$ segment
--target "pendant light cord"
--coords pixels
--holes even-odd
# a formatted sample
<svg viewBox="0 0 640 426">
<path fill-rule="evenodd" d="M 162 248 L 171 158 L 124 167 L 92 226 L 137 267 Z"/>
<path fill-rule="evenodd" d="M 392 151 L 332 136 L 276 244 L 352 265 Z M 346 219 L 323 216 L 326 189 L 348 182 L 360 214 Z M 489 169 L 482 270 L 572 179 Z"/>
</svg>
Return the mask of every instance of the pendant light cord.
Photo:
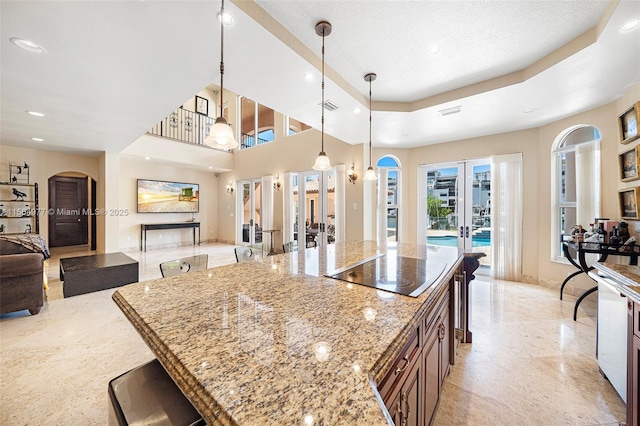
<svg viewBox="0 0 640 426">
<path fill-rule="evenodd" d="M 223 59 L 224 53 L 224 0 L 222 0 L 221 10 L 220 15 L 221 37 L 221 50 L 220 73 L 221 83 L 220 88 L 220 117 L 223 117 L 223 89 L 224 63 Z"/>
<path fill-rule="evenodd" d="M 372 104 L 371 100 L 372 96 L 371 85 L 372 80 L 373 79 L 369 78 L 369 130 L 369 158 L 370 156 L 369 166 L 371 169 L 372 155 L 372 143 L 371 139 L 372 129 Z"/>
<path fill-rule="evenodd" d="M 322 101 L 321 106 L 322 110 L 321 125 L 321 151 L 324 155 L 324 113 L 325 105 L 324 107 L 325 99 L 324 101 L 325 87 L 325 34 L 326 28 L 323 27 L 322 34 L 322 80 L 321 84 L 322 90 Z"/>
</svg>

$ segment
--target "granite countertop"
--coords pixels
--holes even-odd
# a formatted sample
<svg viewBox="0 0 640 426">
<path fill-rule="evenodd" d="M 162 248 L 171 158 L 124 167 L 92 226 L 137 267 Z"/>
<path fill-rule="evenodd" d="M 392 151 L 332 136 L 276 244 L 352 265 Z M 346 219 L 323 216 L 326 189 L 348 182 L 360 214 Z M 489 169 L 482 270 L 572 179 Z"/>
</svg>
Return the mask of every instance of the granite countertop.
<svg viewBox="0 0 640 426">
<path fill-rule="evenodd" d="M 609 277 L 618 284 L 618 288 L 620 292 L 631 298 L 636 302 L 640 303 L 640 267 L 635 265 L 629 265 L 610 263 L 603 263 L 595 262 L 594 266 L 601 274 Z"/>
<path fill-rule="evenodd" d="M 433 301 L 432 294 L 445 283 L 462 258 L 454 247 L 429 250 L 423 246 L 401 244 L 396 248 L 378 247 L 374 241 L 331 244 L 325 248 L 314 248 L 162 279 L 132 284 L 121 288 L 112 297 L 172 377 L 208 423 L 225 425 L 308 424 L 388 425 L 387 415 L 374 387 L 385 375 L 405 342 Z M 427 259 L 427 266 L 432 262 L 446 262 L 445 273 L 417 299 L 324 277 L 323 274 L 381 253 L 395 254 L 402 256 Z"/>
</svg>

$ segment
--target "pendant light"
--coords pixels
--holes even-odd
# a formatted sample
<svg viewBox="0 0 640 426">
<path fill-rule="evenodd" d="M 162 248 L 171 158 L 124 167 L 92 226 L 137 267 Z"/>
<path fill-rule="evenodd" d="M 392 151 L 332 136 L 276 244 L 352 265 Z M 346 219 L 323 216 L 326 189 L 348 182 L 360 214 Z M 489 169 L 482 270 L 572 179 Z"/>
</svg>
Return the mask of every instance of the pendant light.
<svg viewBox="0 0 640 426">
<path fill-rule="evenodd" d="M 377 179 L 376 173 L 373 168 L 371 164 L 372 152 L 371 129 L 372 123 L 372 115 L 371 92 L 371 82 L 375 80 L 377 76 L 375 73 L 369 73 L 364 76 L 364 80 L 369 83 L 369 166 L 366 171 L 363 179 L 367 181 L 376 181 Z"/>
<path fill-rule="evenodd" d="M 324 76 L 325 48 L 324 44 L 325 36 L 328 36 L 332 32 L 332 27 L 330 23 L 325 21 L 321 21 L 316 24 L 315 33 L 322 37 L 322 101 L 321 106 L 322 110 L 321 129 L 321 150 L 313 166 L 313 170 L 324 171 L 330 170 L 332 167 L 329 159 L 324 151 L 324 104 L 325 102 L 324 97 L 324 91 L 325 87 Z"/>
<path fill-rule="evenodd" d="M 220 19 L 221 33 L 221 50 L 220 73 L 220 116 L 216 119 L 214 124 L 210 129 L 209 134 L 203 143 L 213 148 L 223 150 L 228 150 L 236 148 L 238 144 L 228 123 L 223 116 L 223 98 L 224 88 L 223 84 L 224 68 L 223 53 L 224 55 L 224 19 Z M 225 17 L 224 8 L 224 0 L 222 0 L 220 15 L 221 17 Z"/>
</svg>

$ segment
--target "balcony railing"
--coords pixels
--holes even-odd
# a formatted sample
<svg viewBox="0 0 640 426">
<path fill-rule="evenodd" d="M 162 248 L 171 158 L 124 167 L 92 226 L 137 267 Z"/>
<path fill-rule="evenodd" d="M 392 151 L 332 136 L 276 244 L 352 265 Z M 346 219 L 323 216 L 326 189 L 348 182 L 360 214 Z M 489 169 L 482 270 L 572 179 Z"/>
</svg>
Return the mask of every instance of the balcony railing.
<svg viewBox="0 0 640 426">
<path fill-rule="evenodd" d="M 267 140 L 261 138 L 257 138 L 257 145 L 256 142 L 256 136 L 243 133 L 241 135 L 242 139 L 241 144 L 241 149 L 244 149 L 269 142 L 271 141 Z"/>
<path fill-rule="evenodd" d="M 205 146 L 204 141 L 209 134 L 210 128 L 216 122 L 214 118 L 180 108 L 178 108 L 163 120 L 148 131 L 148 134 L 169 138 L 183 142 Z"/>
</svg>

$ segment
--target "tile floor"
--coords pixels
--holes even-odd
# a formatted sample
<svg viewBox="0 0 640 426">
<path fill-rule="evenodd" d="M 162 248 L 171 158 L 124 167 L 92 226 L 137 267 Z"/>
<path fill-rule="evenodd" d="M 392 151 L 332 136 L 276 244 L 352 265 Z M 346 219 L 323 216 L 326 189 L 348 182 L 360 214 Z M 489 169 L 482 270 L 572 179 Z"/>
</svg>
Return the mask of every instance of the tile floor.
<svg viewBox="0 0 640 426">
<path fill-rule="evenodd" d="M 569 296 L 560 302 L 557 291 L 537 286 L 478 277 L 472 286 L 472 319 L 473 343 L 461 345 L 456 361 L 444 386 L 442 398 L 434 421 L 436 425 L 616 425 L 625 419 L 625 406 L 611 385 L 599 374 L 595 356 L 595 295 L 589 296 L 581 305 L 576 323 L 572 319 L 574 297 Z M 30 316 L 27 311 L 0 316 L 0 425 L 105 425 L 107 421 L 107 384 L 110 379 L 150 359 L 153 355 L 110 298 L 114 289 L 63 299 L 58 273 L 59 258 L 91 253 L 83 249 L 54 250 L 46 268 L 50 284 L 45 305 L 38 316 Z M 140 262 L 140 281 L 161 277 L 158 265 L 162 261 L 208 252 L 210 267 L 236 262 L 232 246 L 221 244 L 204 245 L 126 253 Z"/>
</svg>

